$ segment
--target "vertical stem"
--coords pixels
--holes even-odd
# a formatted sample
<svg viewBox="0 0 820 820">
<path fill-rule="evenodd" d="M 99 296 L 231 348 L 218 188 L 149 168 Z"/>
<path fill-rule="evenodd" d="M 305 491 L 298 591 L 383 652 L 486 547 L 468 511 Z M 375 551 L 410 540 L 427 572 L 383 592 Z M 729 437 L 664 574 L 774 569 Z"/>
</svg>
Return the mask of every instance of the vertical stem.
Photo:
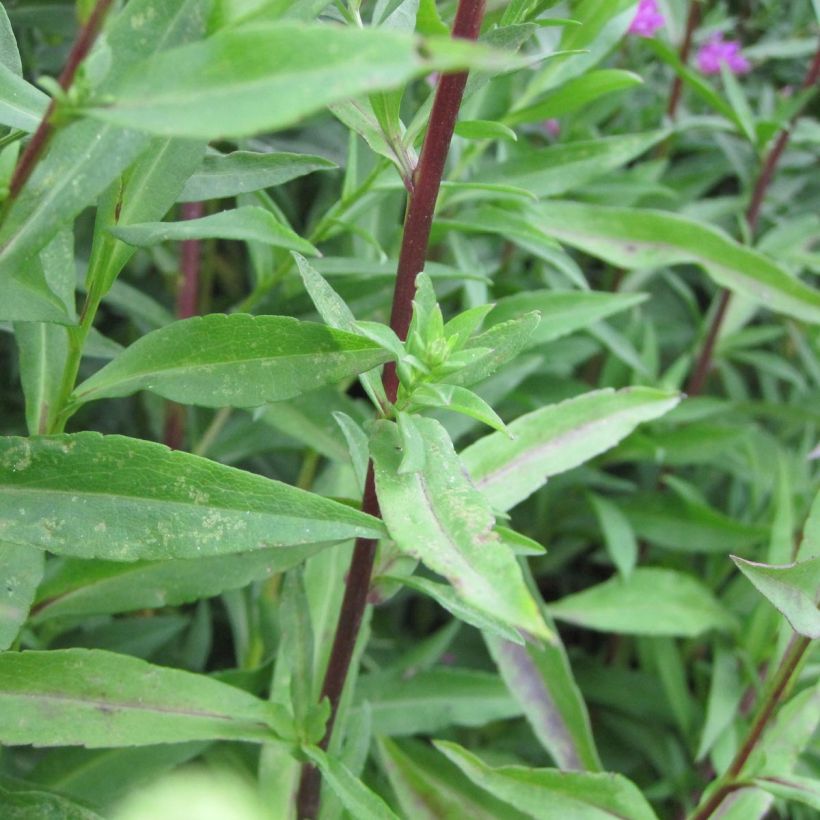
<svg viewBox="0 0 820 820">
<path fill-rule="evenodd" d="M 763 202 L 781 157 L 787 146 L 793 129 L 802 111 L 797 111 L 786 127 L 781 130 L 773 146 L 765 160 L 755 184 L 745 216 L 751 236 L 756 230 Z M 691 397 L 700 394 L 711 369 L 715 345 L 731 299 L 731 292 L 724 289 L 720 294 L 718 307 L 715 313 L 704 344 L 687 387 L 687 392 Z M 809 89 L 816 85 L 820 79 L 820 46 L 819 44 L 802 85 L 802 89 Z"/>
<path fill-rule="evenodd" d="M 200 239 L 182 241 L 180 266 L 181 280 L 177 295 L 176 314 L 179 319 L 186 319 L 198 314 L 198 301 L 200 270 L 201 250 Z M 166 445 L 172 449 L 179 449 L 183 446 L 185 422 L 185 409 L 175 402 L 167 402 L 166 409 L 164 440 Z M 200 202 L 192 202 L 181 205 L 182 220 L 199 219 L 204 213 L 204 205 Z"/>
<path fill-rule="evenodd" d="M 38 127 L 20 158 L 10 182 L 9 193 L 6 203 L 6 207 L 17 197 L 39 161 L 53 133 L 53 117 L 57 105 L 56 100 L 52 99 Z M 58 79 L 59 86 L 66 92 L 73 83 L 80 65 L 95 43 L 106 16 L 110 10 L 113 0 L 98 0 L 96 5 L 88 20 L 81 30 L 70 52 L 65 66 Z"/>
<path fill-rule="evenodd" d="M 811 642 L 809 638 L 795 634 L 787 649 L 780 666 L 763 700 L 743 743 L 725 773 L 719 778 L 711 795 L 696 808 L 688 820 L 708 820 L 718 808 L 728 794 L 736 788 L 735 780 L 742 771 L 760 740 L 767 725 L 790 683 L 793 679 L 797 669 Z"/>
<path fill-rule="evenodd" d="M 428 127 L 409 197 L 395 284 L 390 325 L 400 338 L 405 339 L 410 324 L 416 277 L 424 268 L 435 207 L 447 156 L 467 79 L 467 72 L 440 75 Z M 376 540 L 359 538 L 355 545 L 336 631 L 321 694 L 330 700 L 331 713 L 321 746 L 326 750 L 330 741 L 338 709 L 366 606 L 377 545 Z M 319 810 L 321 779 L 318 769 L 309 764 L 304 764 L 297 799 L 298 820 L 314 820 Z M 485 8 L 485 0 L 459 0 L 452 32 L 453 37 L 474 40 L 478 37 Z M 368 466 L 362 506 L 363 511 L 376 516 L 380 515 L 372 461 Z M 395 366 L 389 365 L 384 370 L 383 381 L 388 401 L 395 402 L 398 390 L 398 380 Z"/>
<path fill-rule="evenodd" d="M 687 18 L 684 37 L 679 50 L 679 55 L 681 62 L 684 66 L 687 64 L 692 44 L 693 34 L 700 20 L 700 0 L 690 0 L 689 10 Z M 676 117 L 677 109 L 680 100 L 682 89 L 682 77 L 676 73 L 672 87 L 667 112 L 670 119 L 674 121 Z"/>
</svg>

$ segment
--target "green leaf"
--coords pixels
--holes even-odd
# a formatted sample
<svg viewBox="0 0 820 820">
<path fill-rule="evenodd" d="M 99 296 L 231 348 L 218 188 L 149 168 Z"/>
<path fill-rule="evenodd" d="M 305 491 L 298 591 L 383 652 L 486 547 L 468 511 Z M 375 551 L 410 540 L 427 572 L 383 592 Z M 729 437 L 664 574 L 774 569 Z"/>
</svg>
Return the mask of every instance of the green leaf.
<svg viewBox="0 0 820 820">
<path fill-rule="evenodd" d="M 614 578 L 546 605 L 548 613 L 556 618 L 585 628 L 608 632 L 639 635 L 657 635 L 693 637 L 711 629 L 730 630 L 735 627 L 735 621 L 704 585 L 693 577 L 676 571 L 658 568 L 637 567 L 628 579 Z"/>
<path fill-rule="evenodd" d="M 713 747 L 722 733 L 734 720 L 743 697 L 744 690 L 738 669 L 738 663 L 733 654 L 720 646 L 716 646 L 714 651 L 712 673 L 706 711 L 695 760 L 702 760 Z"/>
<path fill-rule="evenodd" d="M 283 184 L 316 171 L 337 168 L 336 163 L 321 156 L 281 152 L 264 153 L 245 151 L 236 151 L 229 154 L 210 154 L 206 156 L 202 165 L 187 181 L 178 199 L 183 202 L 198 201 L 231 197 Z"/>
<path fill-rule="evenodd" d="M 0 541 L 0 575 L 3 579 L 5 589 L 0 606 L 0 652 L 9 649 L 16 639 L 20 629 L 27 619 L 38 586 L 43 576 L 45 561 L 43 551 L 33 548 Z"/>
<path fill-rule="evenodd" d="M 279 731 L 289 731 L 289 719 L 283 706 L 263 701 L 233 687 L 189 672 L 156 666 L 135 658 L 99 650 L 57 650 L 0 653 L 0 739 L 9 745 L 58 746 L 79 745 L 91 748 L 127 746 L 209 739 L 224 739 L 266 742 L 275 740 Z"/>
<path fill-rule="evenodd" d="M 503 119 L 509 125 L 532 122 L 538 122 L 551 118 L 558 118 L 581 108 L 598 98 L 642 84 L 642 78 L 633 72 L 617 69 L 599 69 L 569 80 L 558 88 L 548 93 L 538 103 L 514 110 Z"/>
<path fill-rule="evenodd" d="M 8 68 L 5 64 L 0 64 L 0 124 L 30 133 L 36 130 L 44 114 L 49 103 L 49 98 L 39 89 Z"/>
<path fill-rule="evenodd" d="M 580 291 L 534 290 L 510 295 L 499 300 L 487 319 L 489 325 L 494 326 L 530 310 L 538 310 L 542 319 L 526 344 L 527 348 L 543 344 L 587 327 L 607 317 L 646 302 L 647 296 L 638 292 L 629 294 Z"/>
<path fill-rule="evenodd" d="M 6 541 L 70 556 L 126 561 L 142 559 L 195 558 L 244 552 L 278 546 L 291 546 L 346 539 L 358 536 L 381 538 L 384 530 L 378 520 L 346 506 L 274 481 L 146 441 L 88 432 L 62 436 L 0 439 L 0 536 Z"/>
<path fill-rule="evenodd" d="M 103 820 L 103 817 L 90 809 L 63 796 L 42 790 L 31 784 L 20 784 L 19 788 L 10 790 L 0 786 L 0 805 L 3 809 L 4 816 L 10 820 L 23 820 L 36 817 L 40 820 Z"/>
<path fill-rule="evenodd" d="M 534 411 L 515 420 L 507 426 L 514 439 L 500 433 L 494 433 L 479 440 L 462 452 L 462 460 L 476 485 L 496 509 L 510 509 L 543 485 L 548 477 L 573 468 L 614 446 L 639 424 L 656 418 L 671 410 L 680 400 L 679 395 L 648 388 L 636 387 L 616 391 L 608 389 L 597 391 Z"/>
<path fill-rule="evenodd" d="M 371 455 L 374 463 L 377 492 L 383 517 L 391 537 L 402 551 L 422 560 L 430 569 L 446 577 L 465 601 L 510 625 L 548 640 L 551 634 L 542 621 L 536 605 L 524 583 L 514 555 L 501 541 L 493 530 L 494 520 L 489 504 L 464 475 L 462 465 L 445 430 L 435 420 L 418 417 L 415 422 L 424 439 L 425 465 L 422 471 L 402 475 L 398 471 L 402 456 L 400 437 L 396 425 L 385 421 L 376 422 L 371 439 Z"/>
<path fill-rule="evenodd" d="M 128 244 L 140 247 L 148 247 L 163 242 L 213 238 L 260 242 L 265 244 L 294 250 L 311 255 L 320 255 L 316 248 L 278 220 L 266 209 L 254 206 L 246 206 L 196 219 L 174 222 L 161 222 L 131 225 L 109 229 L 113 235 Z"/>
<path fill-rule="evenodd" d="M 476 394 L 465 388 L 450 384 L 437 384 L 435 385 L 422 385 L 412 392 L 412 401 L 426 407 L 438 407 L 462 414 L 475 419 L 496 430 L 508 433 L 503 421 L 488 403 Z"/>
<path fill-rule="evenodd" d="M 552 201 L 539 209 L 539 223 L 546 232 L 563 242 L 617 266 L 629 269 L 656 268 L 685 263 L 694 263 L 703 268 L 717 284 L 746 297 L 772 310 L 814 323 L 820 323 L 820 293 L 792 276 L 763 254 L 742 245 L 720 230 L 687 217 L 660 211 L 583 204 L 563 201 Z"/>
<path fill-rule="evenodd" d="M 629 163 L 669 135 L 667 131 L 650 132 L 620 136 L 601 137 L 593 141 L 582 141 L 550 146 L 536 151 L 529 151 L 507 161 L 495 163 L 476 173 L 471 180 L 475 182 L 503 183 L 527 190 L 539 198 L 558 195 L 575 189 L 592 180 Z"/>
<path fill-rule="evenodd" d="M 206 40 L 158 54 L 135 68 L 114 90 L 113 102 L 87 108 L 86 114 L 118 125 L 165 135 L 216 138 L 248 136 L 259 132 L 281 129 L 331 103 L 370 92 L 395 88 L 413 77 L 435 71 L 474 67 L 487 68 L 516 66 L 515 58 L 467 43 L 433 39 L 424 42 L 405 34 L 383 30 L 285 22 L 261 23 L 220 31 Z M 264 97 L 270 104 L 258 104 Z"/>
<path fill-rule="evenodd" d="M 22 64 L 14 31 L 5 8 L 0 5 L 0 63 L 15 75 L 22 76 L 23 72 Z"/>
<path fill-rule="evenodd" d="M 397 412 L 396 419 L 401 441 L 400 445 L 403 453 L 402 459 L 397 472 L 402 475 L 420 471 L 424 469 L 426 458 L 424 440 L 422 434 L 415 422 L 415 418 L 411 413 Z"/>
<path fill-rule="evenodd" d="M 373 729 L 375 735 L 401 736 L 432 733 L 450 726 L 481 726 L 487 723 L 520 715 L 521 708 L 511 697 L 497 675 L 467 669 L 439 667 L 408 676 L 389 672 L 370 673 L 359 678 L 356 689 L 357 703 L 368 703 L 372 709 Z"/>
<path fill-rule="evenodd" d="M 605 498 L 597 495 L 591 495 L 590 499 L 603 534 L 607 552 L 620 573 L 624 578 L 628 578 L 637 563 L 638 553 L 637 539 L 628 519 L 617 505 Z"/>
<path fill-rule="evenodd" d="M 406 817 L 411 817 L 415 820 L 435 820 L 465 818 L 472 820 L 524 820 L 528 817 L 474 785 L 450 762 L 422 743 L 406 740 L 401 746 L 390 738 L 382 737 L 377 740 L 380 761 Z"/>
<path fill-rule="evenodd" d="M 318 767 L 328 785 L 341 800 L 346 809 L 358 820 L 399 820 L 385 802 L 352 774 L 346 766 L 317 747 L 305 745 L 302 750 L 306 757 Z"/>
<path fill-rule="evenodd" d="M 774 566 L 745 560 L 736 556 L 730 556 L 738 568 L 752 583 L 762 595 L 784 615 L 796 632 L 811 639 L 820 639 L 820 611 L 818 607 L 820 600 L 820 557 L 783 566 Z"/>
<path fill-rule="evenodd" d="M 809 777 L 802 777 L 798 775 L 790 775 L 782 777 L 759 777 L 752 780 L 753 784 L 780 799 L 800 803 L 816 810 L 820 811 L 820 784 L 816 779 Z"/>
<path fill-rule="evenodd" d="M 542 816 L 546 805 L 555 817 L 576 817 L 585 820 L 603 820 L 607 818 L 628 818 L 632 820 L 656 820 L 656 816 L 649 804 L 635 785 L 625 777 L 617 774 L 563 772 L 557 769 L 535 769 L 517 766 L 490 767 L 470 752 L 457 744 L 445 741 L 434 741 L 434 745 L 454 763 L 478 786 L 485 789 L 498 798 L 535 817 Z"/>
<path fill-rule="evenodd" d="M 33 619 L 36 623 L 57 617 L 109 614 L 182 605 L 244 587 L 253 581 L 261 580 L 290 569 L 330 545 L 326 544 L 311 544 L 303 546 L 271 548 L 225 556 L 202 557 L 190 560 L 138 561 L 128 563 L 103 561 L 65 560 L 40 587 L 37 595 L 38 607 Z M 27 553 L 35 554 L 31 548 L 25 547 Z"/>
<path fill-rule="evenodd" d="M 497 139 L 517 142 L 517 137 L 515 131 L 507 125 L 496 121 L 480 120 L 459 120 L 455 126 L 455 134 L 463 138 L 473 140 L 493 140 Z"/>
<path fill-rule="evenodd" d="M 179 321 L 144 336 L 75 390 L 74 401 L 83 403 L 101 398 L 123 396 L 145 389 L 175 401 L 211 407 L 229 406 L 250 407 L 273 401 L 283 400 L 377 367 L 389 358 L 389 353 L 362 337 L 289 317 L 212 314 Z"/>
</svg>

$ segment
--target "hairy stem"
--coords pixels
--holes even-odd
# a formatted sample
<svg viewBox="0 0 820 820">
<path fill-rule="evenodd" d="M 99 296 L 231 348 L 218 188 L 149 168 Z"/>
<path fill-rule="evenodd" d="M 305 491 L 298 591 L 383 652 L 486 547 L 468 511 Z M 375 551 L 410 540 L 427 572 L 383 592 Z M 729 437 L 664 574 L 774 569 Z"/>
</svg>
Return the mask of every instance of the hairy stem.
<svg viewBox="0 0 820 820">
<path fill-rule="evenodd" d="M 689 10 L 686 23 L 685 33 L 679 51 L 680 60 L 683 65 L 687 64 L 692 44 L 693 34 L 700 20 L 700 0 L 690 0 Z M 672 87 L 667 112 L 670 119 L 675 120 L 682 90 L 682 77 L 676 73 Z"/>
<path fill-rule="evenodd" d="M 6 201 L 7 206 L 17 197 L 41 158 L 54 131 L 53 119 L 57 104 L 56 99 L 52 99 L 38 127 L 20 158 L 10 182 L 8 197 Z M 93 46 L 114 0 L 98 0 L 94 9 L 86 23 L 82 28 L 70 52 L 65 66 L 58 79 L 58 84 L 63 91 L 68 91 L 72 85 L 80 65 Z"/>
<path fill-rule="evenodd" d="M 708 820 L 719 807 L 727 795 L 738 788 L 737 779 L 761 739 L 764 731 L 791 682 L 811 642 L 807 637 L 794 635 L 786 651 L 779 668 L 765 694 L 756 715 L 742 744 L 725 773 L 718 779 L 712 792 L 701 803 L 690 816 L 688 820 Z"/>
<path fill-rule="evenodd" d="M 409 197 L 393 297 L 390 325 L 400 338 L 405 339 L 410 324 L 416 276 L 424 269 L 434 212 L 449 148 L 467 80 L 467 72 L 439 76 L 429 123 Z M 366 606 L 377 545 L 376 540 L 359 538 L 355 545 L 336 631 L 321 694 L 330 700 L 331 713 L 321 745 L 326 750 L 330 741 L 338 709 Z M 321 781 L 320 774 L 314 766 L 304 764 L 296 803 L 299 820 L 311 820 L 318 815 Z M 474 40 L 478 38 L 485 7 L 484 0 L 459 0 L 452 37 Z M 362 509 L 371 515 L 380 515 L 372 461 L 368 466 Z M 389 365 L 384 370 L 383 381 L 388 401 L 395 402 L 398 389 L 398 379 L 395 366 Z"/>
<path fill-rule="evenodd" d="M 176 303 L 176 314 L 178 319 L 190 318 L 198 314 L 198 302 L 201 254 L 201 242 L 195 238 L 181 242 L 180 259 L 180 280 Z M 183 446 L 185 427 L 185 408 L 174 402 L 167 402 L 166 407 L 164 441 L 167 446 L 173 449 L 179 449 Z M 204 204 L 200 202 L 191 202 L 181 205 L 181 216 L 183 220 L 199 219 L 204 214 Z"/>
<path fill-rule="evenodd" d="M 746 220 L 751 236 L 756 231 L 764 199 L 772 180 L 779 161 L 787 146 L 793 129 L 801 113 L 799 110 L 786 127 L 781 130 L 762 166 L 754 187 L 746 213 Z M 700 394 L 711 370 L 715 346 L 731 299 L 731 292 L 725 289 L 720 292 L 718 305 L 707 334 L 706 340 L 693 370 L 687 389 L 688 395 L 695 396 Z M 820 79 L 820 44 L 818 47 L 801 88 L 806 89 L 814 87 Z"/>
</svg>

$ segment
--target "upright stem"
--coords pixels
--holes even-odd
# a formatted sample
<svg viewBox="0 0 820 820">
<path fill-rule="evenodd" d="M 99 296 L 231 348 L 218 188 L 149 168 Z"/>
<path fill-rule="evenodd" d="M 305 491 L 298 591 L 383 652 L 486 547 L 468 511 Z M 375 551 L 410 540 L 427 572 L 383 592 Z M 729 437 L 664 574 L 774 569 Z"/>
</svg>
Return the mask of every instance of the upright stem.
<svg viewBox="0 0 820 820">
<path fill-rule="evenodd" d="M 400 338 L 405 339 L 410 324 L 416 277 L 424 268 L 435 207 L 449 148 L 467 80 L 467 72 L 440 75 L 427 132 L 410 190 L 395 284 L 390 325 Z M 321 694 L 330 700 L 331 713 L 321 745 L 326 750 L 330 741 L 339 705 L 366 607 L 377 544 L 373 539 L 359 538 L 355 545 L 336 631 Z M 321 783 L 320 773 L 314 766 L 304 764 L 296 803 L 299 820 L 312 820 L 318 815 Z M 485 0 L 459 0 L 452 32 L 453 37 L 474 40 L 478 38 L 485 7 Z M 380 515 L 372 461 L 368 466 L 362 505 L 363 511 L 376 516 Z M 393 403 L 397 398 L 398 380 L 395 366 L 388 365 L 384 370 L 383 382 L 388 400 Z"/>
<path fill-rule="evenodd" d="M 778 670 L 770 685 L 743 743 L 725 773 L 719 778 L 710 796 L 697 807 L 688 820 L 708 820 L 718 808 L 728 794 L 738 787 L 736 781 L 760 740 L 766 727 L 789 685 L 793 680 L 797 669 L 811 642 L 807 637 L 794 635 L 788 647 Z"/>
<path fill-rule="evenodd" d="M 57 103 L 56 99 L 52 99 L 38 127 L 20 158 L 9 185 L 9 194 L 6 202 L 7 206 L 17 197 L 39 161 L 53 133 L 53 118 Z M 65 66 L 58 79 L 58 84 L 63 91 L 68 91 L 72 85 L 80 65 L 93 46 L 101 29 L 106 16 L 110 10 L 114 0 L 97 0 L 96 6 L 80 32 L 70 52 Z"/>
<path fill-rule="evenodd" d="M 679 50 L 680 61 L 685 66 L 688 60 L 691 49 L 693 34 L 700 20 L 700 0 L 690 0 L 689 9 L 684 37 Z M 677 108 L 680 100 L 682 89 L 682 77 L 676 73 L 672 87 L 667 112 L 668 116 L 672 120 L 676 119 Z"/>
<path fill-rule="evenodd" d="M 181 279 L 177 295 L 176 314 L 179 319 L 191 318 L 199 313 L 198 302 L 201 253 L 201 240 L 192 239 L 181 242 L 180 267 Z M 164 440 L 166 445 L 173 449 L 179 449 L 183 446 L 185 421 L 185 409 L 175 402 L 167 402 L 166 409 Z M 181 215 L 183 220 L 198 219 L 204 214 L 204 205 L 200 202 L 191 202 L 182 204 Z"/>
<path fill-rule="evenodd" d="M 787 146 L 793 129 L 801 112 L 797 111 L 786 127 L 781 130 L 773 146 L 765 160 L 755 184 L 745 217 L 751 236 L 756 231 L 764 199 L 772 180 L 779 161 Z M 687 387 L 687 393 L 691 396 L 696 396 L 701 392 L 711 369 L 715 345 L 731 299 L 731 292 L 724 289 L 720 293 L 718 306 L 713 318 L 704 344 Z M 812 88 L 820 79 L 820 44 L 817 50 L 802 85 L 803 89 Z"/>
</svg>

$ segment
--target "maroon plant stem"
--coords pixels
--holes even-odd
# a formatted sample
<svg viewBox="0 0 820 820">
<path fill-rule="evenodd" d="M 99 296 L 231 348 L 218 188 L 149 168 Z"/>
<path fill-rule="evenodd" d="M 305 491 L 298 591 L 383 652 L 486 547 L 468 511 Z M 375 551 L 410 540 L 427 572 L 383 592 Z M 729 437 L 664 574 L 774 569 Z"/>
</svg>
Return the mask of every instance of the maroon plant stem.
<svg viewBox="0 0 820 820">
<path fill-rule="evenodd" d="M 767 725 L 784 694 L 794 677 L 796 671 L 811 642 L 807 637 L 794 635 L 789 645 L 779 668 L 743 743 L 726 771 L 721 777 L 714 791 L 705 803 L 696 809 L 688 820 L 708 820 L 718 808 L 728 794 L 738 788 L 736 779 L 743 769 L 760 740 Z"/>
<path fill-rule="evenodd" d="M 467 79 L 467 71 L 439 76 L 427 133 L 410 188 L 389 326 L 404 340 L 410 324 L 416 276 L 424 269 L 435 207 L 447 156 Z M 321 694 L 329 699 L 331 712 L 321 747 L 327 750 L 367 603 L 377 544 L 374 539 L 358 538 L 355 544 L 337 627 Z M 302 769 L 297 800 L 297 817 L 301 820 L 314 820 L 319 810 L 321 779 L 318 768 L 306 763 Z M 459 0 L 452 32 L 452 37 L 477 40 L 485 8 L 485 0 Z M 380 516 L 372 461 L 368 466 L 362 505 L 363 511 L 374 516 Z M 388 401 L 395 402 L 399 388 L 395 365 L 389 364 L 384 368 L 383 383 Z"/>
<path fill-rule="evenodd" d="M 787 126 L 781 130 L 773 146 L 765 160 L 755 184 L 746 214 L 746 221 L 752 236 L 756 230 L 765 196 L 773 178 L 779 161 L 787 146 L 793 129 L 801 112 L 797 111 Z M 731 292 L 725 289 L 720 294 L 720 300 L 708 332 L 706 340 L 699 356 L 686 390 L 687 394 L 691 396 L 699 395 L 702 390 L 711 369 L 715 345 L 731 299 Z M 812 88 L 820 79 L 820 45 L 817 50 L 802 85 L 803 89 Z"/>
<path fill-rule="evenodd" d="M 201 240 L 192 239 L 181 242 L 180 261 L 181 280 L 177 295 L 176 314 L 179 319 L 186 319 L 199 314 L 198 301 L 201 255 Z M 185 422 L 185 409 L 175 402 L 167 402 L 166 409 L 164 440 L 166 445 L 173 449 L 181 449 L 183 445 Z M 181 205 L 181 216 L 183 220 L 198 219 L 204 214 L 204 204 L 200 202 L 191 202 Z"/>
<path fill-rule="evenodd" d="M 20 158 L 10 182 L 7 204 L 17 197 L 39 161 L 52 135 L 54 128 L 52 122 L 57 103 L 55 99 L 52 99 L 38 127 Z M 81 30 L 70 52 L 65 66 L 58 79 L 59 86 L 66 92 L 73 83 L 79 66 L 88 54 L 95 42 L 107 14 L 113 4 L 113 0 L 99 0 L 86 23 Z"/>
<path fill-rule="evenodd" d="M 692 44 L 693 34 L 700 20 L 700 0 L 690 0 L 689 9 L 684 37 L 680 47 L 679 54 L 681 62 L 684 66 L 687 64 Z M 673 121 L 676 117 L 677 109 L 680 100 L 682 89 L 682 77 L 676 74 L 674 78 L 667 110 L 668 115 Z"/>
</svg>

